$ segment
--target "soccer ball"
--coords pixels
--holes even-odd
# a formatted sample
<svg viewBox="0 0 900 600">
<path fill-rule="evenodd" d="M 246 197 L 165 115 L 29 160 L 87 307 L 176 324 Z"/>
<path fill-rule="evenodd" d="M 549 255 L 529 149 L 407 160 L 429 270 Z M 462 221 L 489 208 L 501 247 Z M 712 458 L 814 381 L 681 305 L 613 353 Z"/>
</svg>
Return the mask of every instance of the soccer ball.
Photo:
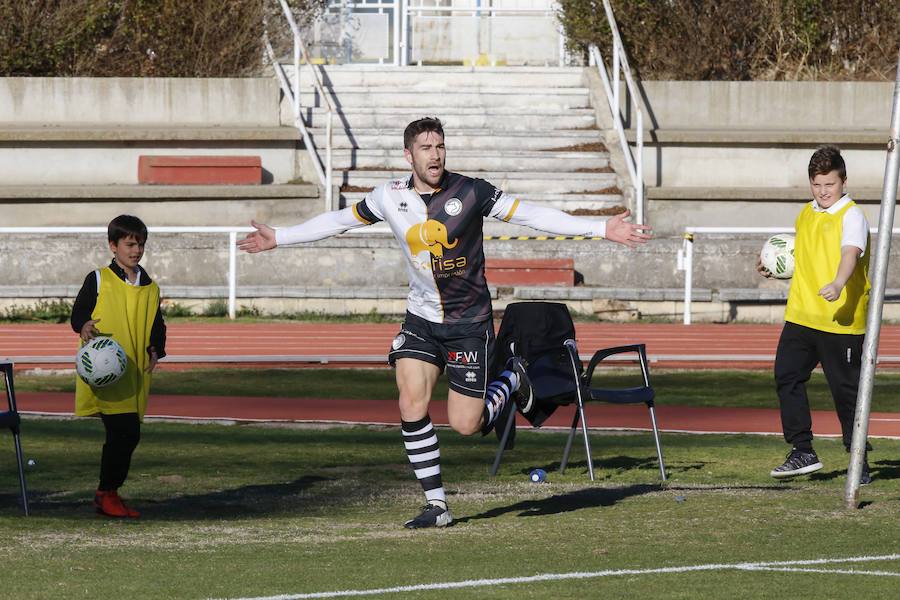
<svg viewBox="0 0 900 600">
<path fill-rule="evenodd" d="M 793 235 L 789 234 L 778 234 L 769 238 L 765 243 L 760 253 L 760 259 L 762 266 L 770 272 L 775 278 L 782 279 L 788 279 L 793 276 L 794 268 L 794 247 L 795 239 Z"/>
<path fill-rule="evenodd" d="M 125 372 L 127 365 L 127 357 L 122 347 L 113 339 L 109 337 L 96 337 L 81 347 L 76 356 L 76 370 L 79 376 L 89 385 L 96 388 L 105 387 L 113 384 L 119 380 Z"/>
</svg>

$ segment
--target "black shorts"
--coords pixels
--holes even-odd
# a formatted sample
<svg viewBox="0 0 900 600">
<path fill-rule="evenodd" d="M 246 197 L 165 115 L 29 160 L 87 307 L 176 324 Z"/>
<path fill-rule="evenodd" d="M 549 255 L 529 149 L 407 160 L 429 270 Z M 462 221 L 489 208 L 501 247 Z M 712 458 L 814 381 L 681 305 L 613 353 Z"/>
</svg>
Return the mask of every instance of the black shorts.
<svg viewBox="0 0 900 600">
<path fill-rule="evenodd" d="M 398 358 L 412 358 L 433 364 L 442 370 L 446 368 L 449 386 L 453 390 L 467 396 L 483 398 L 488 381 L 491 359 L 493 355 L 495 338 L 492 320 L 488 320 L 477 323 L 451 324 L 433 323 L 408 312 L 399 334 L 394 338 L 388 357 L 392 367 Z"/>
</svg>

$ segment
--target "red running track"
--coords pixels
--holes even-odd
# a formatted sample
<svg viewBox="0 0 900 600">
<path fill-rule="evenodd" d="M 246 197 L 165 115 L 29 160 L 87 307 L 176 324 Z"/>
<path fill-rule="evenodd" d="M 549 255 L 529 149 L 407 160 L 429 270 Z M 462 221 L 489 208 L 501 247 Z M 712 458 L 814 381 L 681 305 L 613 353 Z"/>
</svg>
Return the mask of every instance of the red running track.
<svg viewBox="0 0 900 600">
<path fill-rule="evenodd" d="M 399 412 L 394 400 L 344 400 L 340 399 L 151 395 L 148 411 L 150 417 L 212 420 L 314 422 L 382 424 L 399 426 Z M 722 409 L 657 405 L 657 420 L 661 431 L 676 432 L 781 434 L 780 414 L 775 409 L 751 408 Z M 586 406 L 588 424 L 593 428 L 608 429 L 650 430 L 649 415 L 644 406 L 621 406 L 591 403 Z M 19 409 L 24 412 L 55 415 L 72 415 L 74 400 L 72 394 L 51 392 L 23 392 L 17 394 Z M 871 413 L 869 436 L 900 438 L 900 413 Z M 816 436 L 840 436 L 840 426 L 834 411 L 813 411 L 813 429 Z M 569 428 L 574 414 L 574 407 L 562 407 L 546 422 L 545 427 Z M 446 401 L 436 401 L 431 404 L 430 415 L 436 424 L 447 425 Z M 528 427 L 527 423 L 519 416 L 519 426 Z"/>
<path fill-rule="evenodd" d="M 391 341 L 400 328 L 397 324 L 263 323 L 175 323 L 169 325 L 167 349 L 170 356 L 169 365 L 192 356 L 192 363 L 203 363 L 203 356 L 219 362 L 228 357 L 240 357 L 276 363 L 290 362 L 285 357 L 335 356 L 345 358 L 327 366 L 345 366 L 358 357 L 362 363 L 382 365 Z M 771 368 L 781 325 L 721 324 L 657 324 L 580 323 L 576 325 L 578 346 L 583 356 L 599 348 L 638 343 L 645 343 L 654 366 L 702 368 Z M 0 359 L 10 358 L 23 367 L 29 365 L 28 357 L 73 357 L 78 340 L 67 324 L 0 324 Z M 900 326 L 884 325 L 880 337 L 879 359 L 882 367 L 900 367 Z M 59 366 L 69 366 L 71 362 L 60 360 Z"/>
<path fill-rule="evenodd" d="M 168 351 L 171 357 L 254 357 L 272 364 L 282 364 L 277 357 L 334 355 L 370 357 L 382 364 L 391 340 L 400 327 L 396 324 L 240 323 L 172 323 L 168 329 Z M 578 323 L 578 345 L 584 355 L 598 348 L 644 342 L 655 367 L 716 368 L 771 368 L 781 325 L 653 324 Z M 152 396 L 149 415 L 207 419 L 398 423 L 398 412 L 395 401 L 365 401 L 282 398 L 256 398 L 173 396 Z M 659 427 L 667 431 L 780 433 L 780 420 L 776 409 L 712 409 L 658 406 Z M 20 369 L 35 365 L 19 357 L 72 357 L 78 340 L 67 325 L 0 324 L 0 359 L 13 358 Z M 641 408 L 592 404 L 588 406 L 588 423 L 595 427 L 641 429 L 649 427 L 647 412 Z M 19 393 L 20 410 L 70 415 L 73 400 L 70 394 Z M 881 333 L 880 356 L 883 366 L 900 366 L 900 326 L 885 326 Z M 900 437 L 900 414 L 873 412 L 869 432 L 874 436 Z M 820 411 L 814 413 L 814 430 L 817 435 L 836 435 L 840 431 L 834 412 Z M 560 409 L 547 426 L 567 426 L 571 419 L 571 409 Z M 432 416 L 438 424 L 447 424 L 445 402 L 434 401 Z M 179 364 L 163 362 L 163 368 L 177 368 Z M 62 367 L 71 367 L 71 359 L 58 363 Z M 348 366 L 355 363 L 345 362 L 331 366 Z"/>
</svg>

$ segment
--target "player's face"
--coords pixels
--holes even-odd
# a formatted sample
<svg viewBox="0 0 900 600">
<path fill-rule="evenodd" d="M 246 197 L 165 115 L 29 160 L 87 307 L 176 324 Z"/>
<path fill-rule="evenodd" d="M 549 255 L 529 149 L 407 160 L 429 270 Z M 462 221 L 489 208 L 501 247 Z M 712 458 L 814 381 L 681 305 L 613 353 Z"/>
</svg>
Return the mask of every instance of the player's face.
<svg viewBox="0 0 900 600">
<path fill-rule="evenodd" d="M 120 239 L 116 242 L 109 242 L 109 246 L 114 255 L 114 257 L 118 264 L 125 269 L 134 270 L 140 261 L 143 255 L 145 246 L 145 242 L 139 241 L 131 235 Z"/>
<path fill-rule="evenodd" d="M 427 186 L 433 189 L 437 187 L 443 175 L 446 155 L 444 140 L 442 136 L 435 132 L 427 131 L 419 134 L 413 141 L 412 147 L 404 150 L 405 157 L 410 164 L 413 170 L 414 183 L 419 187 Z"/>
<path fill-rule="evenodd" d="M 842 180 L 837 169 L 825 174 L 819 174 L 810 180 L 810 185 L 813 196 L 819 206 L 826 209 L 832 206 L 842 197 L 844 188 L 845 180 Z"/>
</svg>

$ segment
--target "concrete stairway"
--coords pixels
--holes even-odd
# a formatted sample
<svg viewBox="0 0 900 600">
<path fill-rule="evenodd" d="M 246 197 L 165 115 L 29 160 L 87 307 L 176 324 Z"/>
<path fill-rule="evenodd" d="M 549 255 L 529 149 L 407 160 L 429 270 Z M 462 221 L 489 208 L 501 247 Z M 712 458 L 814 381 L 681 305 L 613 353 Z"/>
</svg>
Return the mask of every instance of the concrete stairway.
<svg viewBox="0 0 900 600">
<path fill-rule="evenodd" d="M 402 141 L 404 127 L 411 121 L 422 116 L 436 116 L 444 122 L 447 148 L 447 169 L 482 178 L 526 201 L 570 211 L 578 209 L 603 210 L 622 203 L 615 173 L 610 167 L 608 150 L 603 145 L 581 68 L 553 68 L 385 67 L 381 66 L 321 66 L 322 79 L 339 113 L 334 124 L 333 159 L 343 207 L 359 201 L 369 189 L 391 178 L 406 176 L 410 170 L 403 156 Z M 326 111 L 313 86 L 308 71 L 301 72 L 301 100 L 311 121 L 313 138 L 319 148 L 324 149 Z M 520 235 L 535 232 L 507 224 L 485 221 L 486 233 Z"/>
</svg>

